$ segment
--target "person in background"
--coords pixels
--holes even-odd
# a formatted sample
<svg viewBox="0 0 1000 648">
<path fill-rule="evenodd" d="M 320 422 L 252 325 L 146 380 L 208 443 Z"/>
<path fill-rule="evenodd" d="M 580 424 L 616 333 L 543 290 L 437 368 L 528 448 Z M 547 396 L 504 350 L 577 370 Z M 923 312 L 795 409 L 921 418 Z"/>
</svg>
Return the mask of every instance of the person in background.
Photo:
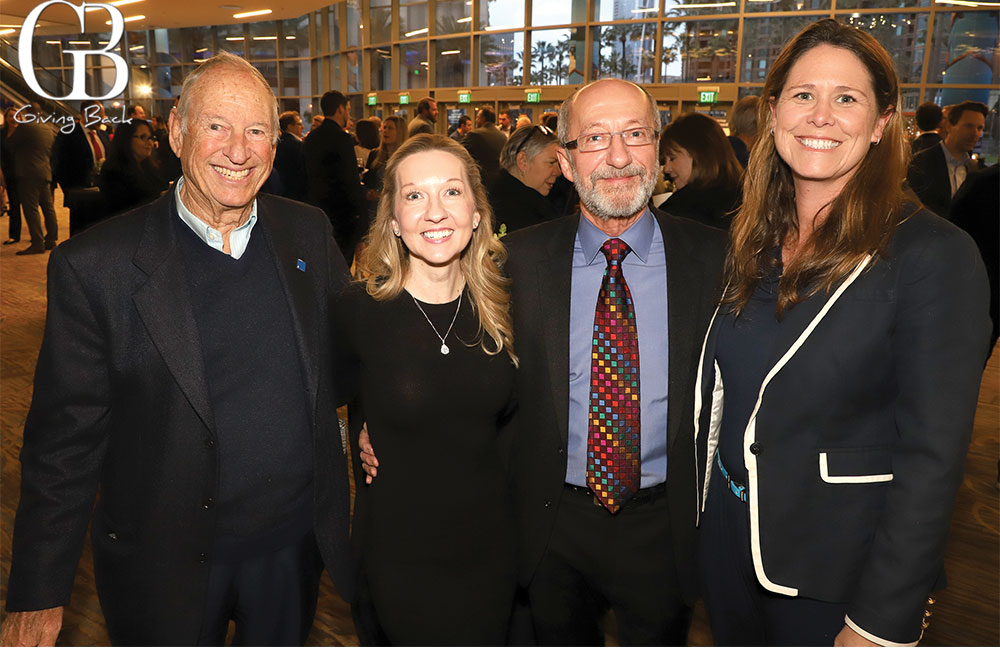
<svg viewBox="0 0 1000 648">
<path fill-rule="evenodd" d="M 382 190 L 385 171 L 389 160 L 407 138 L 407 131 L 406 124 L 403 118 L 397 115 L 392 115 L 385 118 L 382 123 L 378 148 L 371 151 L 365 165 L 365 173 L 363 178 L 368 200 L 377 202 Z"/>
<path fill-rule="evenodd" d="M 169 135 L 165 120 L 161 117 L 154 115 L 151 122 L 156 143 L 153 154 L 153 163 L 157 167 L 159 175 L 166 181 L 171 183 L 181 176 L 182 171 L 180 160 L 170 146 Z"/>
<path fill-rule="evenodd" d="M 90 115 L 100 114 L 102 108 L 98 101 L 86 100 L 81 103 L 80 113 L 73 129 L 69 132 L 61 131 L 55 137 L 52 160 L 53 177 L 63 191 L 64 206 L 69 207 L 70 225 L 70 234 L 74 235 L 104 215 L 93 203 L 94 187 L 101 168 L 108 158 L 111 141 L 110 132 L 99 130 L 98 123 L 90 123 Z"/>
<path fill-rule="evenodd" d="M 520 114 L 517 119 L 515 130 L 532 125 L 531 118 L 524 114 Z"/>
<path fill-rule="evenodd" d="M 673 180 L 675 191 L 660 207 L 663 211 L 679 216 L 687 217 L 723 230 L 727 230 L 734 214 L 741 201 L 740 185 L 743 171 L 721 127 L 712 117 L 699 113 L 684 113 L 662 131 L 659 146 L 663 169 Z"/>
<path fill-rule="evenodd" d="M 274 163 L 274 167 L 280 178 L 283 189 L 282 195 L 293 200 L 306 201 L 308 197 L 308 185 L 302 141 L 303 123 L 301 116 L 295 111 L 285 111 L 279 115 L 279 126 L 281 133 L 278 141 Z"/>
<path fill-rule="evenodd" d="M 146 114 L 144 108 L 138 104 L 131 104 L 127 106 L 126 113 L 126 118 L 129 119 L 146 120 Z"/>
<path fill-rule="evenodd" d="M 974 101 L 966 101 L 951 107 L 947 112 L 948 130 L 943 140 L 936 146 L 931 146 L 913 157 L 909 164 L 906 181 L 927 208 L 945 218 L 950 218 L 950 207 L 952 198 L 969 175 L 984 168 L 982 161 L 969 156 L 981 138 L 985 125 L 985 119 L 989 112 L 985 104 Z"/>
<path fill-rule="evenodd" d="M 757 141 L 745 176 L 743 205 L 732 224 L 725 293 L 702 347 L 694 405 L 701 543 L 699 557 L 705 601 L 715 645 L 905 646 L 918 643 L 927 617 L 928 594 L 939 584 L 952 514 L 973 423 L 989 332 L 987 278 L 974 243 L 964 231 L 905 199 L 902 188 L 907 156 L 899 83 L 893 59 L 870 33 L 828 18 L 809 25 L 786 45 L 767 71 L 758 115 L 763 128 L 773 133 Z"/>
<path fill-rule="evenodd" d="M 473 129 L 473 121 L 471 117 L 467 115 L 462 115 L 459 119 L 457 126 L 450 136 L 454 140 L 460 143 L 464 136 Z"/>
<path fill-rule="evenodd" d="M 316 114 L 311 118 L 310 127 L 309 131 L 304 134 L 303 139 L 305 139 L 311 133 L 318 128 L 324 119 L 324 116 L 321 114 Z"/>
<path fill-rule="evenodd" d="M 377 481 L 367 487 L 360 465 L 356 471 L 358 490 L 352 527 L 380 630 L 392 645 L 504 646 L 516 584 L 515 524 L 506 473 L 502 425 L 511 412 L 516 358 L 514 354 L 507 282 L 499 271 L 505 257 L 503 245 L 494 238 L 490 207 L 475 163 L 461 146 L 445 136 L 422 134 L 408 139 L 390 159 L 377 217 L 358 259 L 358 280 L 344 298 L 343 339 L 361 363 L 360 402 L 351 414 L 352 433 L 358 434 L 363 420 L 381 455 Z M 447 500 L 427 499 L 427 493 L 447 493 Z"/>
<path fill-rule="evenodd" d="M 321 105 L 324 115 L 324 121 L 310 133 L 303 143 L 303 151 L 306 164 L 309 202 L 322 208 L 330 220 L 336 240 L 349 264 L 352 258 L 359 218 L 365 211 L 364 196 L 361 186 L 357 160 L 350 134 L 345 130 L 349 117 L 350 104 L 346 96 L 334 89 L 322 95 Z"/>
<path fill-rule="evenodd" d="M 728 140 L 738 161 L 742 168 L 746 168 L 750 152 L 758 136 L 758 126 L 757 117 L 759 97 L 755 96 L 746 96 L 735 103 L 729 115 L 730 134 Z"/>
<path fill-rule="evenodd" d="M 556 215 L 547 197 L 557 178 L 562 175 L 557 155 L 558 141 L 555 133 L 543 125 L 519 128 L 508 138 L 500 156 L 501 171 L 489 192 L 490 199 L 494 214 L 494 225 L 497 235 L 501 237 L 519 229 L 554 219 Z"/>
<path fill-rule="evenodd" d="M 168 188 L 168 184 L 160 175 L 152 160 L 154 137 L 149 122 L 135 118 L 130 122 L 121 123 L 117 128 L 106 161 L 102 166 L 97 183 L 104 201 L 106 216 L 118 214 L 153 201 Z"/>
<path fill-rule="evenodd" d="M 21 203 L 17 180 L 15 160 L 13 154 L 13 149 L 10 145 L 9 140 L 11 135 L 18 126 L 17 121 L 13 118 L 17 108 L 11 107 L 4 112 L 4 122 L 0 131 L 0 165 L 7 191 L 9 220 L 8 231 L 8 239 L 4 241 L 3 245 L 17 244 L 20 240 L 22 228 L 22 216 Z"/>
<path fill-rule="evenodd" d="M 16 255 L 41 254 L 54 248 L 58 240 L 58 224 L 53 199 L 51 158 L 57 131 L 49 124 L 32 121 L 20 124 L 7 139 L 7 144 L 15 161 L 15 174 L 22 203 L 22 210 L 31 238 L 31 245 L 27 248 L 17 251 Z M 41 115 L 41 106 L 36 102 L 23 112 L 36 116 Z M 44 233 L 39 209 L 44 216 Z"/>
<path fill-rule="evenodd" d="M 578 210 L 578 201 L 573 183 L 561 173 L 557 178 L 547 197 L 556 216 L 565 216 Z M 558 133 L 558 112 L 548 111 L 541 116 L 541 123 L 555 133 Z"/>
<path fill-rule="evenodd" d="M 918 130 L 918 134 L 911 144 L 911 153 L 915 155 L 928 148 L 941 142 L 943 138 L 938 131 L 941 124 L 945 119 L 942 108 L 933 102 L 925 102 L 917 107 L 915 114 L 915 123 Z"/>
<path fill-rule="evenodd" d="M 363 171 L 371 152 L 377 149 L 380 144 L 380 127 L 376 126 L 375 122 L 370 119 L 362 119 L 357 122 L 355 126 L 355 133 L 357 144 L 355 147 L 355 151 L 359 164 L 359 173 Z"/>
<path fill-rule="evenodd" d="M 511 125 L 510 115 L 508 110 L 502 110 L 498 113 L 496 113 L 496 122 L 498 125 L 498 129 L 506 138 L 511 132 Z M 477 120 L 477 127 L 479 126 L 478 119 Z"/>
<path fill-rule="evenodd" d="M 411 137 L 417 134 L 423 133 L 434 134 L 438 113 L 437 101 L 429 97 L 424 97 L 419 102 L 417 106 L 417 114 L 408 126 L 408 136 Z"/>
<path fill-rule="evenodd" d="M 465 135 L 461 143 L 469 152 L 479 166 L 484 185 L 492 188 L 500 171 L 499 156 L 506 142 L 506 135 L 496 128 L 496 116 L 491 107 L 481 107 L 477 113 L 476 120 L 477 127 Z"/>
</svg>

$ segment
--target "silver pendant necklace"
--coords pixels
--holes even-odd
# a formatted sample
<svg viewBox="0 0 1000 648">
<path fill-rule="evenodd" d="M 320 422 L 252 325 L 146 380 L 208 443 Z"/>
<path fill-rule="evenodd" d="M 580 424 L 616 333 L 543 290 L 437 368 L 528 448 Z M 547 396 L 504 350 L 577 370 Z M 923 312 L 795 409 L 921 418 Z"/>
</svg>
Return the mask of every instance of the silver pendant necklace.
<svg viewBox="0 0 1000 648">
<path fill-rule="evenodd" d="M 440 334 L 420 304 L 412 294 L 410 296 L 414 303 L 423 315 L 435 334 L 441 342 L 440 353 L 445 356 L 451 352 L 445 341 L 448 336 L 451 332 L 456 320 L 461 306 L 462 298 L 462 293 L 460 293 L 456 310 L 450 325 L 444 336 Z"/>
</svg>

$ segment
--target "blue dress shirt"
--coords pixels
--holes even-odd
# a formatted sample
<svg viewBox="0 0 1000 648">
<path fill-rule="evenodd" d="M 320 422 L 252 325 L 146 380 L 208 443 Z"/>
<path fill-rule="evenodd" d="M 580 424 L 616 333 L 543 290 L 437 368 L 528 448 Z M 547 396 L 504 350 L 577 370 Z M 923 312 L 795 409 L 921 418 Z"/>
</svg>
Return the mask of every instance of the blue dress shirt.
<svg viewBox="0 0 1000 648">
<path fill-rule="evenodd" d="M 667 415 L 668 355 L 666 258 L 662 232 L 649 209 L 620 237 L 633 250 L 622 261 L 622 271 L 633 298 L 637 325 L 640 367 L 641 489 L 665 482 L 667 466 Z M 590 400 L 591 354 L 596 305 L 607 262 L 600 248 L 609 237 L 581 215 L 573 254 L 570 323 L 568 448 L 566 482 L 586 487 L 587 438 L 589 425 L 588 411 Z"/>
<path fill-rule="evenodd" d="M 184 204 L 181 198 L 181 190 L 185 181 L 182 175 L 176 184 L 175 195 L 178 212 L 181 219 L 201 240 L 214 249 L 223 253 L 224 242 L 221 232 L 213 228 L 192 213 Z M 248 246 L 252 230 L 257 220 L 257 204 L 255 198 L 247 222 L 234 229 L 230 234 L 231 258 L 239 260 Z"/>
</svg>

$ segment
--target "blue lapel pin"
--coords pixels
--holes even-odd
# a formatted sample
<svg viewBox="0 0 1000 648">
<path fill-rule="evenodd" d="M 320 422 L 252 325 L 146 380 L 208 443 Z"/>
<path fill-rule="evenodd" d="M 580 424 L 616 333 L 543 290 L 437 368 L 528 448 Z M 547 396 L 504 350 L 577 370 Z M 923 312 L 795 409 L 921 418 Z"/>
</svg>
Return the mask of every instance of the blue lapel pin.
<svg viewBox="0 0 1000 648">
<path fill-rule="evenodd" d="M 305 261 L 301 259 L 297 259 L 296 264 L 297 271 L 298 270 L 302 272 L 305 272 L 306 268 L 306 263 Z"/>
</svg>

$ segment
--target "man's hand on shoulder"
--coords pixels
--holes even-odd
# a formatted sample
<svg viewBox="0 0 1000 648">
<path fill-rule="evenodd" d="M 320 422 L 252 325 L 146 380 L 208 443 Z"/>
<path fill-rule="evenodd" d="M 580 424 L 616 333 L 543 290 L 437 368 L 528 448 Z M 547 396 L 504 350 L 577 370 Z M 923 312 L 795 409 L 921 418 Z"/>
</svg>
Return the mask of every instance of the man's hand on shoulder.
<svg viewBox="0 0 1000 648">
<path fill-rule="evenodd" d="M 8 613 L 0 628 L 0 646 L 54 646 L 62 624 L 64 607 L 60 606 L 41 610 Z"/>
</svg>

